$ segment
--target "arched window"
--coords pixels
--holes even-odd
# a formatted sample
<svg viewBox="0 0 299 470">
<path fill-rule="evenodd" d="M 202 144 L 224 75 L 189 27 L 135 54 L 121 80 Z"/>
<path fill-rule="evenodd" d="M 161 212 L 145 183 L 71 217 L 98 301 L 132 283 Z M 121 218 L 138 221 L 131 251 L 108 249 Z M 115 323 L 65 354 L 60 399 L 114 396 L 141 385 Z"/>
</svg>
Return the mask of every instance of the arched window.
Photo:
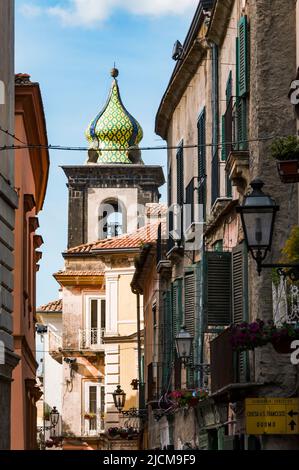
<svg viewBox="0 0 299 470">
<path fill-rule="evenodd" d="M 100 207 L 99 220 L 99 238 L 102 239 L 106 238 L 110 238 L 121 235 L 126 232 L 126 212 L 122 202 L 117 199 L 107 199 L 101 203 Z"/>
</svg>

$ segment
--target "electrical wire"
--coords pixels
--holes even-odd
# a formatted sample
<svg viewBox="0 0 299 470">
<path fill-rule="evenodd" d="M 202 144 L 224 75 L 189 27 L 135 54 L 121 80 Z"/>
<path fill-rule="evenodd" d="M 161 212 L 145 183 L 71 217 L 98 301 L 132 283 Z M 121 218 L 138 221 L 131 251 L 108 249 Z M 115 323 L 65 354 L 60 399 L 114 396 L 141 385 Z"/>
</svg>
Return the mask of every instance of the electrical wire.
<svg viewBox="0 0 299 470">
<path fill-rule="evenodd" d="M 13 150 L 33 149 L 44 150 L 74 151 L 83 152 L 88 152 L 90 149 L 98 152 L 121 152 L 125 151 L 136 150 L 135 146 L 126 148 L 124 147 L 115 148 L 91 149 L 90 147 L 82 146 L 45 145 L 39 144 L 28 144 L 23 142 L 13 134 L 6 130 L 0 127 L 0 131 L 1 131 L 23 144 L 24 145 L 5 145 L 0 147 L 0 151 Z M 193 144 L 175 145 L 171 146 L 167 145 L 155 146 L 146 146 L 137 148 L 141 151 L 173 150 L 176 150 L 182 148 L 186 149 L 203 148 L 203 147 L 222 148 L 229 145 L 237 145 L 258 142 L 263 142 L 271 140 L 275 138 L 281 138 L 286 136 L 280 136 L 272 135 L 268 136 L 237 141 L 228 141 L 220 143 Z"/>
<path fill-rule="evenodd" d="M 15 140 L 25 145 L 26 145 L 26 142 L 23 141 L 7 130 L 3 128 L 0 125 L 0 131 L 9 136 Z"/>
</svg>

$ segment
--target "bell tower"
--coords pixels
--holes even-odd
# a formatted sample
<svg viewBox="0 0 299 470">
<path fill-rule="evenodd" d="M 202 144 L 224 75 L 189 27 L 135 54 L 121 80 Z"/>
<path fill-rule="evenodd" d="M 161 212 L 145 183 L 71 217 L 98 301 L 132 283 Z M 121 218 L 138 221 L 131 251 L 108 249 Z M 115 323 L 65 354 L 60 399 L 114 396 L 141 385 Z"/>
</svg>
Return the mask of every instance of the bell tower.
<svg viewBox="0 0 299 470">
<path fill-rule="evenodd" d="M 144 165 L 138 143 L 143 139 L 143 132 L 139 123 L 126 109 L 121 99 L 117 78 L 120 73 L 114 67 L 111 72 L 112 80 L 111 89 L 105 106 L 90 123 L 86 131 L 86 136 L 89 143 L 88 159 L 84 165 L 74 166 L 64 166 L 63 169 L 68 179 L 69 203 L 68 248 L 106 238 L 128 233 L 132 233 L 145 224 L 141 209 L 148 203 L 159 203 L 159 187 L 165 183 L 162 167 L 154 165 Z"/>
</svg>

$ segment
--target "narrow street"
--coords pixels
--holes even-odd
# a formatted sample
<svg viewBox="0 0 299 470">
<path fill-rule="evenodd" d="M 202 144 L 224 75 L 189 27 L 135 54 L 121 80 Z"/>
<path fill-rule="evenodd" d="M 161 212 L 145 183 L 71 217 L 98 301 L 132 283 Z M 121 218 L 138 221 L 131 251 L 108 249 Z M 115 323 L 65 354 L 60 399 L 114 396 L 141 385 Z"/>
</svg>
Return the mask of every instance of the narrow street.
<svg viewBox="0 0 299 470">
<path fill-rule="evenodd" d="M 285 451 L 299 451 L 299 136 L 299 1 L 295 0 L 171 0 L 111 1 L 78 0 L 58 1 L 0 0 L 0 449 L 0 459 L 19 451 L 70 451 L 62 454 L 45 454 L 51 464 L 75 452 L 83 462 L 82 451 L 95 451 L 84 462 L 97 458 L 104 465 L 132 467 L 146 465 L 195 465 L 209 458 L 223 464 L 218 450 Z"/>
</svg>

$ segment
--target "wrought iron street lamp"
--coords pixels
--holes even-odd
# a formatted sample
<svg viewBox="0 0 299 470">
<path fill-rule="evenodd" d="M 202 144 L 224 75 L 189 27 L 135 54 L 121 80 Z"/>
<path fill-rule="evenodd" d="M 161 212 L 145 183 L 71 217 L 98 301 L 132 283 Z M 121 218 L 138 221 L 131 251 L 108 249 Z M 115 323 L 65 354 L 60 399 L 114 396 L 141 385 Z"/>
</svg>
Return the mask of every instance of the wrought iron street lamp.
<svg viewBox="0 0 299 470">
<path fill-rule="evenodd" d="M 57 426 L 59 419 L 60 414 L 59 413 L 56 407 L 54 406 L 50 413 L 50 421 L 52 426 L 55 427 Z"/>
<path fill-rule="evenodd" d="M 56 407 L 54 406 L 50 413 L 50 416 L 51 430 L 53 430 L 53 436 L 57 435 L 56 434 L 56 427 L 59 421 L 59 417 L 60 415 Z"/>
<path fill-rule="evenodd" d="M 240 215 L 245 239 L 248 248 L 257 264 L 257 269 L 259 276 L 263 268 L 275 268 L 279 269 L 286 268 L 293 268 L 292 274 L 299 268 L 299 265 L 291 264 L 269 264 L 263 263 L 268 253 L 271 249 L 276 214 L 279 210 L 279 206 L 275 202 L 273 198 L 263 192 L 262 188 L 264 185 L 263 181 L 259 179 L 254 179 L 250 185 L 252 189 L 251 193 L 245 196 L 243 204 L 235 208 Z M 292 273 L 284 273 L 290 275 Z"/>
<path fill-rule="evenodd" d="M 185 367 L 186 365 L 189 360 L 191 356 L 191 352 L 193 340 L 193 338 L 186 329 L 183 325 L 180 331 L 175 338 L 175 342 L 178 359 L 179 358 L 182 362 Z"/>
<path fill-rule="evenodd" d="M 118 385 L 116 390 L 112 393 L 115 407 L 116 407 L 119 412 L 121 412 L 123 409 L 125 405 L 126 397 L 126 393 L 122 390 L 120 385 Z"/>
</svg>

